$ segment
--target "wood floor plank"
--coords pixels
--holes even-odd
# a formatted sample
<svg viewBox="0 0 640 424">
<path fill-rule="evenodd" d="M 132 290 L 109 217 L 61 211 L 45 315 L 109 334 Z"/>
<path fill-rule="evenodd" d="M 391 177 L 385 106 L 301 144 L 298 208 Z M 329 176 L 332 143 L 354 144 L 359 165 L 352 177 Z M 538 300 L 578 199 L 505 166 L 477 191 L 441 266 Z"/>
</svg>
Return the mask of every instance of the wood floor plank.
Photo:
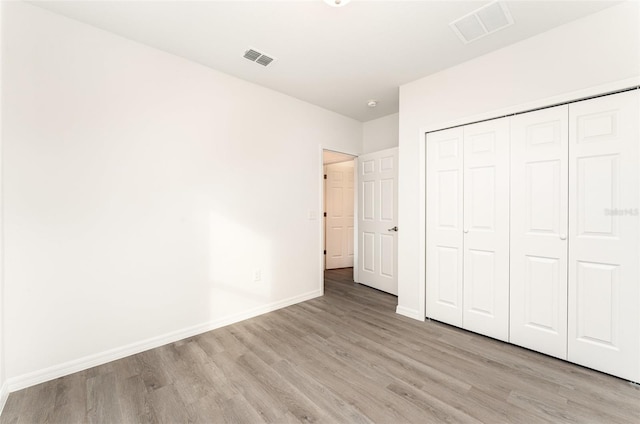
<svg viewBox="0 0 640 424">
<path fill-rule="evenodd" d="M 205 398 L 200 401 L 198 406 L 200 411 L 209 411 L 207 415 L 202 415 L 199 421 L 206 423 L 209 422 L 213 423 L 220 422 L 232 424 L 239 423 L 257 423 L 262 421 L 261 417 L 243 396 L 237 395 L 229 399 L 216 399 L 215 404 L 216 408 L 209 408 L 213 404 Z"/>
<path fill-rule="evenodd" d="M 145 383 L 139 374 L 129 377 L 116 380 L 116 387 L 120 402 L 120 408 L 122 416 L 122 422 L 127 423 L 139 423 L 144 424 L 149 423 L 153 423 L 158 421 L 150 401 Z"/>
<path fill-rule="evenodd" d="M 17 424 L 21 414 L 23 413 L 23 404 L 26 400 L 26 394 L 23 394 L 24 390 L 21 390 L 18 395 L 10 395 L 7 400 L 5 404 L 4 408 L 0 417 L 0 422 L 4 424 Z"/>
<path fill-rule="evenodd" d="M 19 415 L 18 424 L 25 424 L 37 422 L 49 422 L 53 414 L 55 406 L 56 390 L 56 385 L 39 385 L 37 386 L 26 388 L 27 398 L 23 405 L 26 409 L 23 414 Z M 37 408 L 33 408 L 33 404 L 39 405 Z"/>
<path fill-rule="evenodd" d="M 86 373 L 80 372 L 56 380 L 56 393 L 54 409 L 51 418 L 51 422 L 58 423 L 83 423 L 87 421 L 87 417 L 85 407 L 87 400 L 85 386 Z"/>
<path fill-rule="evenodd" d="M 526 424 L 549 423 L 640 423 L 640 388 L 620 379 L 434 321 L 419 322 L 394 313 L 398 298 L 353 282 L 351 268 L 326 271 L 324 296 L 238 323 L 10 394 L 0 420 L 0 424 L 79 423 L 298 423 L 302 422 L 325 423 L 507 423 Z"/>
<path fill-rule="evenodd" d="M 410 385 L 395 382 L 387 385 L 387 390 L 403 399 L 407 400 L 418 407 L 423 411 L 423 419 L 427 422 L 469 423 L 478 424 L 482 422 L 470 415 L 455 407 L 442 401 L 426 392 L 418 390 Z"/>
<path fill-rule="evenodd" d="M 87 422 L 92 423 L 121 423 L 123 419 L 121 411 L 121 405 L 119 397 L 117 396 L 116 381 L 114 373 L 110 372 L 105 374 L 99 374 L 86 380 L 87 393 L 86 398 L 87 418 Z"/>
<path fill-rule="evenodd" d="M 281 359 L 280 354 L 272 349 L 263 339 L 259 337 L 253 332 L 249 330 L 250 322 L 245 322 L 243 323 L 239 323 L 237 326 L 241 331 L 235 334 L 235 337 L 249 350 L 260 358 L 264 362 L 271 365 Z M 265 332 L 262 330 L 258 332 Z"/>
<path fill-rule="evenodd" d="M 146 390 L 155 390 L 161 388 L 170 383 L 170 379 L 166 374 L 163 368 L 158 349 L 154 349 L 140 353 L 136 357 L 140 362 L 141 371 L 140 375 L 145 384 Z"/>
<path fill-rule="evenodd" d="M 300 369 L 307 373 L 314 379 L 337 395 L 341 396 L 344 401 L 356 407 L 361 415 L 366 416 L 368 420 L 378 423 L 396 423 L 407 422 L 407 419 L 398 411 L 397 406 L 389 403 L 387 392 L 379 399 L 373 396 L 369 390 L 364 391 L 358 386 L 353 385 L 355 377 L 352 371 L 347 371 L 340 373 L 336 372 L 334 368 L 327 366 L 326 360 L 320 360 L 314 364 L 307 363 L 298 365 Z M 323 354 L 318 356 L 322 358 Z"/>
<path fill-rule="evenodd" d="M 291 364 L 286 359 L 274 364 L 274 369 L 291 384 L 303 393 L 310 399 L 329 416 L 330 422 L 340 422 L 358 424 L 372 424 L 373 422 L 351 405 L 343 399 L 340 395 L 336 394 L 310 376 L 301 371 Z"/>
<path fill-rule="evenodd" d="M 259 380 L 246 369 L 237 363 L 237 358 L 232 358 L 225 352 L 219 354 L 214 358 L 214 362 L 221 368 L 226 378 L 247 401 L 258 414 L 263 422 L 273 423 L 280 422 L 287 411 L 285 406 L 267 389 L 261 384 Z"/>
<path fill-rule="evenodd" d="M 154 411 L 154 415 L 159 423 L 164 424 L 187 423 L 195 421 L 195 414 L 192 409 L 186 404 L 182 400 L 175 388 L 171 385 L 167 385 L 148 393 L 149 401 Z"/>
</svg>

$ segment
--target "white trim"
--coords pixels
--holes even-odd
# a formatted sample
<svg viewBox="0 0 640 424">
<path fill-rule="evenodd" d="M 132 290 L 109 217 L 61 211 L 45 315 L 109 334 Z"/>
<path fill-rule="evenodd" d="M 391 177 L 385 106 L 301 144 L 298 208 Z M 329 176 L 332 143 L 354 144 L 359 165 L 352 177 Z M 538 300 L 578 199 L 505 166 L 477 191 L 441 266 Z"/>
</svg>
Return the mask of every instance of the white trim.
<svg viewBox="0 0 640 424">
<path fill-rule="evenodd" d="M 408 308 L 398 305 L 396 309 L 396 313 L 403 316 L 417 320 L 422 321 L 426 320 L 423 313 L 422 315 L 420 311 Z"/>
<path fill-rule="evenodd" d="M 508 107 L 461 118 L 446 122 L 421 126 L 419 130 L 419 146 L 420 151 L 419 158 L 419 197 L 420 201 L 419 212 L 419 282 L 419 311 L 408 310 L 421 316 L 415 319 L 425 320 L 426 314 L 426 227 L 426 203 L 425 195 L 426 173 L 426 133 L 456 126 L 465 125 L 471 123 L 544 107 L 565 103 L 589 97 L 596 96 L 638 86 L 640 85 L 640 76 L 637 76 L 566 93 Z M 400 315 L 412 316 L 397 311 Z"/>
<path fill-rule="evenodd" d="M 3 124 L 2 119 L 2 113 L 4 109 L 0 104 L 0 375 L 2 379 L 0 382 L 0 414 L 1 414 L 8 398 L 9 392 L 8 385 L 5 376 L 6 369 L 5 366 L 5 331 L 4 316 L 5 316 L 4 277 L 4 223 L 3 213 L 4 209 L 3 194 L 4 190 L 4 168 L 2 164 L 4 156 L 2 133 Z M 3 11 L 4 4 L 0 2 L 0 42 L 4 40 L 2 36 L 2 24 L 4 12 Z M 2 68 L 0 65 L 0 94 L 3 94 L 2 73 Z"/>
<path fill-rule="evenodd" d="M 424 320 L 426 313 L 426 142 L 419 143 L 419 192 L 418 196 L 419 200 L 418 213 L 419 217 L 418 232 L 422 235 L 419 239 L 418 253 L 420 258 L 418 272 L 418 279 L 424 284 L 419 284 L 419 293 L 418 312 L 419 318 L 416 319 Z"/>
<path fill-rule="evenodd" d="M 315 290 L 310 292 L 266 305 L 220 319 L 197 325 L 113 349 L 74 360 L 19 376 L 10 378 L 3 387 L 4 391 L 8 386 L 8 391 L 12 392 L 90 368 L 171 343 L 251 318 L 298 303 L 322 296 L 321 290 Z"/>
<path fill-rule="evenodd" d="M 425 133 L 456 126 L 466 125 L 475 122 L 523 112 L 540 108 L 547 107 L 595 96 L 602 95 L 629 88 L 637 87 L 640 83 L 640 76 L 600 85 L 584 89 L 569 92 L 562 94 L 504 108 L 456 119 L 448 122 L 433 124 L 420 128 L 420 136 L 423 143 Z"/>
<path fill-rule="evenodd" d="M 0 415 L 1 415 L 9 395 L 9 387 L 6 381 L 5 381 L 0 388 Z"/>
<path fill-rule="evenodd" d="M 354 172 L 354 176 L 353 193 L 354 197 L 353 201 L 354 213 L 354 223 L 353 221 L 354 229 L 353 239 L 354 245 L 354 252 L 353 275 L 353 280 L 355 283 L 359 283 L 359 226 L 358 227 L 359 219 L 359 182 L 358 178 L 359 172 L 359 158 L 357 156 L 353 158 Z"/>
<path fill-rule="evenodd" d="M 318 284 L 322 297 L 324 294 L 324 282 L 325 260 L 325 256 L 324 252 L 325 246 L 325 226 L 324 207 L 325 188 L 324 173 L 324 149 L 322 143 L 319 146 L 319 167 L 320 171 L 319 194 L 319 236 L 320 241 L 319 252 L 319 277 Z"/>
</svg>

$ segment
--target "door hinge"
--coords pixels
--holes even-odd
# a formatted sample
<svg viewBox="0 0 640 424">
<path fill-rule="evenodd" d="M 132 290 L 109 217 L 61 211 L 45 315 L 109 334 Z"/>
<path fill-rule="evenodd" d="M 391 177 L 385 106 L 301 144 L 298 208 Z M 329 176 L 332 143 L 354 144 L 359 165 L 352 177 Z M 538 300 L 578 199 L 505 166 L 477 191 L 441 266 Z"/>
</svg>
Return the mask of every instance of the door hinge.
<svg viewBox="0 0 640 424">
<path fill-rule="evenodd" d="M 324 255 L 326 255 L 327 251 L 325 249 L 324 251 Z"/>
<path fill-rule="evenodd" d="M 324 174 L 324 178 L 326 181 L 327 177 L 327 174 Z"/>
<path fill-rule="evenodd" d="M 324 211 L 324 217 L 328 216 L 327 215 L 326 211 L 325 213 Z"/>
</svg>

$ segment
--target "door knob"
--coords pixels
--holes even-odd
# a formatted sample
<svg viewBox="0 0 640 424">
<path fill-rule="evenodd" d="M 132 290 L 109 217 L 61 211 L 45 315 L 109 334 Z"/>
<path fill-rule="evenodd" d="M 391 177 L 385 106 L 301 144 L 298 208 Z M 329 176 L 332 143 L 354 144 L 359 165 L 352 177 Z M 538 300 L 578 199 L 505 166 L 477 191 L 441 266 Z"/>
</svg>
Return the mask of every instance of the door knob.
<svg viewBox="0 0 640 424">
<path fill-rule="evenodd" d="M 559 236 L 561 240 L 566 240 L 566 234 L 560 234 L 560 236 Z"/>
<path fill-rule="evenodd" d="M 464 233 L 469 233 L 469 229 L 464 229 Z"/>
<path fill-rule="evenodd" d="M 396 226 L 393 227 L 388 229 L 389 232 L 394 231 L 392 232 L 396 232 L 398 231 L 398 227 Z"/>
</svg>

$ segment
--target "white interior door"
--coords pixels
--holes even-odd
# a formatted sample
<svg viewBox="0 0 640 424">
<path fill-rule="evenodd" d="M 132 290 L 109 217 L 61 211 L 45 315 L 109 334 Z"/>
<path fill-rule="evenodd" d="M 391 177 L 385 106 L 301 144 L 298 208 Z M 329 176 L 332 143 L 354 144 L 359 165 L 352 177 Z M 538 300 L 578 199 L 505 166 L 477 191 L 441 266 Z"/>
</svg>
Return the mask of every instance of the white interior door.
<svg viewBox="0 0 640 424">
<path fill-rule="evenodd" d="M 462 327 L 463 305 L 463 212 L 463 129 L 460 127 L 429 133 L 426 138 L 426 310 L 426 316 L 456 326 Z"/>
<path fill-rule="evenodd" d="M 325 224 L 325 269 L 352 267 L 354 258 L 354 161 L 349 161 L 325 166 L 325 211 L 326 215 Z"/>
<path fill-rule="evenodd" d="M 640 271 L 640 233 L 639 200 L 640 192 L 639 121 L 640 111 L 638 90 L 570 104 L 569 161 L 569 296 L 568 359 L 574 362 L 635 381 L 640 381 Z"/>
<path fill-rule="evenodd" d="M 568 106 L 564 105 L 516 116 L 511 119 L 511 195 L 510 318 L 510 342 L 562 359 L 567 359 L 567 236 L 568 202 Z"/>
<path fill-rule="evenodd" d="M 507 341 L 509 334 L 509 190 L 510 144 L 509 118 L 502 118 L 463 127 L 464 137 L 464 189 L 463 296 L 463 328 L 502 340 Z"/>
<path fill-rule="evenodd" d="M 360 156 L 357 160 L 358 178 L 358 243 L 358 282 L 397 296 L 397 148 L 393 148 Z"/>
</svg>

